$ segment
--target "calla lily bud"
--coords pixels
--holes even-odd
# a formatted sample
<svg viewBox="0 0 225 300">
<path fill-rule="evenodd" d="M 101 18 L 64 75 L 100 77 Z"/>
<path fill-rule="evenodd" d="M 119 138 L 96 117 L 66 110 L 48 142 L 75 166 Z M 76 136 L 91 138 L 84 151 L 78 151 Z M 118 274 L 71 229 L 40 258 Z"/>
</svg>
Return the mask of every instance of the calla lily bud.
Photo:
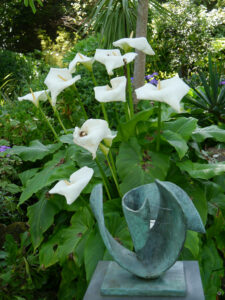
<svg viewBox="0 0 225 300">
<path fill-rule="evenodd" d="M 111 140 L 111 142 L 114 137 L 115 139 L 116 133 L 114 136 L 108 126 L 108 124 L 105 120 L 97 119 L 90 119 L 86 121 L 85 122 L 81 128 L 75 127 L 75 129 L 73 135 L 74 140 L 73 138 L 74 143 L 84 148 L 90 152 L 92 153 L 93 159 L 97 158 L 96 157 L 96 153 L 100 143 L 103 139 Z"/>
<path fill-rule="evenodd" d="M 127 63 L 129 63 L 134 60 L 137 55 L 137 53 L 130 52 L 122 56 L 119 50 L 117 49 L 113 50 L 97 49 L 96 48 L 95 57 L 94 55 L 95 60 L 105 65 L 106 69 L 107 69 L 108 75 L 113 75 L 113 70 L 122 66 L 124 66 L 124 61 Z"/>
<path fill-rule="evenodd" d="M 119 47 L 125 51 L 125 52 L 129 51 L 130 48 L 135 48 L 135 49 L 143 52 L 146 54 L 151 55 L 155 55 L 155 53 L 145 37 L 139 37 L 137 38 L 124 38 L 117 41 L 113 42 L 113 46 L 118 47 Z"/>
<path fill-rule="evenodd" d="M 95 94 L 95 98 L 100 102 L 105 102 L 120 101 L 125 102 L 126 100 L 126 83 L 127 81 L 125 76 L 121 76 L 123 77 L 117 77 L 111 80 L 110 81 L 112 87 L 108 86 L 110 85 L 103 86 L 99 86 L 94 88 Z"/>
<path fill-rule="evenodd" d="M 26 96 L 18 97 L 19 102 L 20 101 L 27 100 L 32 102 L 37 108 L 39 104 L 39 101 L 45 101 L 47 100 L 47 96 L 48 90 L 45 90 L 34 92 L 31 89 L 31 93 L 24 95 Z"/>
<path fill-rule="evenodd" d="M 183 97 L 187 94 L 190 88 L 183 80 L 178 77 L 180 76 L 175 76 L 175 77 L 168 79 L 160 81 L 158 83 L 157 87 L 153 85 L 149 84 L 145 84 L 145 85 L 135 90 L 137 97 L 137 99 L 158 101 L 166 103 L 172 107 L 172 108 L 178 112 L 182 111 L 181 110 L 180 102 Z"/>
<path fill-rule="evenodd" d="M 74 59 L 70 62 L 69 67 L 69 69 L 70 73 L 74 73 L 76 70 L 76 66 L 78 63 L 82 63 L 89 71 L 92 71 L 92 66 L 94 62 L 94 58 L 92 57 L 88 57 L 80 53 L 77 53 Z"/>
<path fill-rule="evenodd" d="M 79 196 L 82 191 L 87 185 L 91 179 L 94 173 L 94 169 L 85 166 L 72 174 L 70 177 L 69 181 L 67 180 L 61 180 L 48 192 L 51 194 L 59 194 L 65 196 L 66 200 L 69 205 L 73 203 Z"/>
<path fill-rule="evenodd" d="M 52 104 L 54 107 L 56 104 L 57 96 L 66 88 L 70 86 L 75 83 L 75 82 L 81 78 L 80 75 L 78 75 L 73 78 L 70 72 L 67 68 L 51 68 L 44 82 L 47 86 L 50 92 L 51 92 Z"/>
</svg>

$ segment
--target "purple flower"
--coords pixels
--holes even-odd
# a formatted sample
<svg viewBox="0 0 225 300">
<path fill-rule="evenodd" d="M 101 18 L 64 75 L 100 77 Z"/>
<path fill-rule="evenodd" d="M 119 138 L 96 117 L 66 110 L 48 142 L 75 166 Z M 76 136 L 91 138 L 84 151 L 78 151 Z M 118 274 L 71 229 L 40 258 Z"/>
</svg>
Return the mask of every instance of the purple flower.
<svg viewBox="0 0 225 300">
<path fill-rule="evenodd" d="M 2 146 L 0 146 L 0 152 L 2 152 L 7 151 L 5 150 L 12 148 L 4 145 Z"/>
<path fill-rule="evenodd" d="M 130 78 L 132 83 L 133 83 L 134 79 L 134 77 L 132 77 Z"/>
<path fill-rule="evenodd" d="M 152 75 L 147 75 L 146 74 L 145 79 L 148 80 L 154 77 L 154 75 L 150 74 Z"/>
<path fill-rule="evenodd" d="M 220 85 L 225 85 L 225 80 L 222 80 L 220 83 Z"/>
<path fill-rule="evenodd" d="M 154 77 L 153 79 L 148 82 L 148 83 L 152 83 L 150 84 L 157 86 L 158 82 Z"/>
</svg>

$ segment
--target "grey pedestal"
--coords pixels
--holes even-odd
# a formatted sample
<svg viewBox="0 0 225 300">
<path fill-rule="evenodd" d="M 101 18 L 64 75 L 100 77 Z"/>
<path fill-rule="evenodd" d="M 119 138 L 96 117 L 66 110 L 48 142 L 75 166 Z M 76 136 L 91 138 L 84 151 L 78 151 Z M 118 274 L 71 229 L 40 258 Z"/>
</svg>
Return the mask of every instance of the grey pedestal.
<svg viewBox="0 0 225 300">
<path fill-rule="evenodd" d="M 184 269 L 186 281 L 187 292 L 185 296 L 168 297 L 148 296 L 104 296 L 100 294 L 100 290 L 107 268 L 110 261 L 100 261 L 97 266 L 83 300 L 141 300 L 199 300 L 205 300 L 204 294 L 203 292 L 199 269 L 198 262 L 196 261 L 184 261 Z"/>
</svg>

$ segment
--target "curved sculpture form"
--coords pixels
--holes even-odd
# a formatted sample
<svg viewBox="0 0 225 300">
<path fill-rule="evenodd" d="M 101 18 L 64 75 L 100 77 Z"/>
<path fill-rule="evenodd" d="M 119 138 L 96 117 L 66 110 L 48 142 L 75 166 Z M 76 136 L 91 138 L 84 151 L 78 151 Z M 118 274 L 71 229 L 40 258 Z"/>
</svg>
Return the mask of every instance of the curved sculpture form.
<svg viewBox="0 0 225 300">
<path fill-rule="evenodd" d="M 156 183 L 147 184 L 134 189 L 125 194 L 122 200 L 123 210 L 134 245 L 135 252 L 130 251 L 124 247 L 113 238 L 105 226 L 103 211 L 103 201 L 102 184 L 96 185 L 91 194 L 90 201 L 91 206 L 98 223 L 100 233 L 107 249 L 116 262 L 123 268 L 139 277 L 146 278 L 157 278 L 174 264 L 178 258 L 183 246 L 188 229 L 204 233 L 205 230 L 200 217 L 191 200 L 185 192 L 177 186 L 169 182 L 163 182 L 156 180 Z"/>
</svg>

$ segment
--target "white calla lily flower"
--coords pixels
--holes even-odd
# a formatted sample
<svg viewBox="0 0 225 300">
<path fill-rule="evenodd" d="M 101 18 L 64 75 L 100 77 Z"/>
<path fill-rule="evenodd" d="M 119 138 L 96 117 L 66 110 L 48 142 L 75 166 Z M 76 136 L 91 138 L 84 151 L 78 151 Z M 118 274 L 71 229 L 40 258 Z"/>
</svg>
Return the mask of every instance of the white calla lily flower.
<svg viewBox="0 0 225 300">
<path fill-rule="evenodd" d="M 73 77 L 72 76 L 70 72 L 67 68 L 51 68 L 44 82 L 47 86 L 50 92 L 51 92 L 52 104 L 54 106 L 55 106 L 57 97 L 64 89 L 70 86 L 75 83 L 75 82 L 81 78 L 80 75 Z"/>
<path fill-rule="evenodd" d="M 111 80 L 110 81 L 112 87 L 108 86 L 110 85 L 103 86 L 99 86 L 94 88 L 95 94 L 95 98 L 100 102 L 105 102 L 120 101 L 125 102 L 126 100 L 126 84 L 127 80 L 125 76 L 121 76 L 123 77 L 118 77 L 114 78 Z"/>
<path fill-rule="evenodd" d="M 129 51 L 130 48 L 134 48 L 145 53 L 146 54 L 151 55 L 155 55 L 155 53 L 145 37 L 139 37 L 137 38 L 124 38 L 117 41 L 113 42 L 113 46 L 118 47 L 119 47 L 125 51 Z"/>
<path fill-rule="evenodd" d="M 96 49 L 96 50 L 94 58 L 97 61 L 105 65 L 106 69 L 107 69 L 108 75 L 113 75 L 113 70 L 122 66 L 126 63 L 123 62 L 129 63 L 134 60 L 137 55 L 137 53 L 131 52 L 126 54 L 122 56 L 119 49 L 112 50 L 100 49 Z"/>
<path fill-rule="evenodd" d="M 92 57 L 88 57 L 80 53 L 77 53 L 74 59 L 70 62 L 69 67 L 69 69 L 70 73 L 74 73 L 76 70 L 76 66 L 78 63 L 82 63 L 88 70 L 92 71 L 92 65 L 94 62 L 94 58 Z"/>
<path fill-rule="evenodd" d="M 72 174 L 70 177 L 69 181 L 65 180 L 61 180 L 48 192 L 51 194 L 59 194 L 65 196 L 66 200 L 69 205 L 73 203 L 79 196 L 82 191 L 87 185 L 91 179 L 94 173 L 94 169 L 85 166 Z"/>
<path fill-rule="evenodd" d="M 101 141 L 106 139 L 108 143 L 109 142 L 112 142 L 112 139 L 115 138 L 116 134 L 114 136 L 113 134 L 110 129 L 109 130 L 108 124 L 105 120 L 97 119 L 90 119 L 86 121 L 85 122 L 81 128 L 75 127 L 75 129 L 73 135 L 74 140 L 73 138 L 74 143 L 86 149 L 87 150 L 92 153 L 93 159 L 97 158 L 96 157 L 96 153 L 99 145 Z"/>
<path fill-rule="evenodd" d="M 32 92 L 28 94 L 24 95 L 26 96 L 18 97 L 19 102 L 20 101 L 27 100 L 32 102 L 34 105 L 38 107 L 39 103 L 39 101 L 45 101 L 47 100 L 47 96 L 48 90 L 41 90 L 43 91 Z"/>
<path fill-rule="evenodd" d="M 168 79 L 160 81 L 159 82 L 157 87 L 153 85 L 148 83 L 141 87 L 135 90 L 137 97 L 137 99 L 158 101 L 166 103 L 172 107 L 172 108 L 178 112 L 182 111 L 181 110 L 180 102 L 183 97 L 187 94 L 190 88 L 183 80 L 178 77 L 180 76 L 175 76 L 175 77 Z"/>
</svg>

